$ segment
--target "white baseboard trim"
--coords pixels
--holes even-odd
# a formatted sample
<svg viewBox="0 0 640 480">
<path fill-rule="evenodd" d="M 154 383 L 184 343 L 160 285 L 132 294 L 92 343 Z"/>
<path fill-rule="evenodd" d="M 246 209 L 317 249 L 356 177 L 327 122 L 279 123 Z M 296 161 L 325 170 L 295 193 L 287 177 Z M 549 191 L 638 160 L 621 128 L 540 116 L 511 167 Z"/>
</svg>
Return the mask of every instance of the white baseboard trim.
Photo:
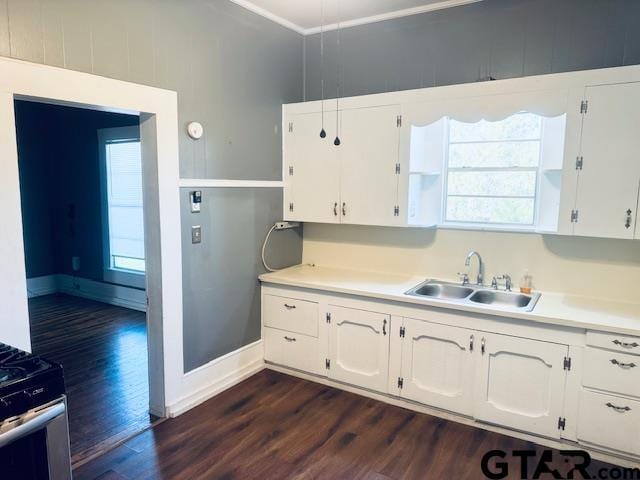
<svg viewBox="0 0 640 480">
<path fill-rule="evenodd" d="M 35 277 L 27 279 L 27 288 L 28 298 L 32 298 L 52 294 L 57 292 L 57 275 L 47 275 L 45 276 Z"/>
<path fill-rule="evenodd" d="M 146 312 L 146 291 L 123 286 L 100 282 L 64 274 L 57 274 L 27 279 L 27 286 L 29 298 L 56 293 L 64 293 L 70 295 L 89 299 L 109 304 Z"/>
<path fill-rule="evenodd" d="M 167 416 L 176 417 L 248 378 L 264 368 L 264 349 L 262 339 L 250 344 L 214 360 L 184 375 L 183 382 L 183 391 L 189 392 L 181 398 L 167 407 Z"/>
</svg>

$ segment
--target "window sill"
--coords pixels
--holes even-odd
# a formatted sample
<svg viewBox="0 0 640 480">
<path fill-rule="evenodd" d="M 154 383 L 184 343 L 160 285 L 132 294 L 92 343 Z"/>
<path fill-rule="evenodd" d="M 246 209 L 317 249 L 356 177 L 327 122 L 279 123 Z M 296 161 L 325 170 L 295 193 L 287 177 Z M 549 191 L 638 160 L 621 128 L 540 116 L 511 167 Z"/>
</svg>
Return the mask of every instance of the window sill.
<svg viewBox="0 0 640 480">
<path fill-rule="evenodd" d="M 537 233 L 537 226 L 498 225 L 474 224 L 472 223 L 466 224 L 446 223 L 442 223 L 437 225 L 436 229 L 451 230 L 483 231 L 492 232 L 517 233 Z"/>
<path fill-rule="evenodd" d="M 120 270 L 116 269 L 106 268 L 103 273 L 103 277 L 106 282 L 140 289 L 146 289 L 145 274 L 143 273 L 139 273 L 131 271 Z"/>
</svg>

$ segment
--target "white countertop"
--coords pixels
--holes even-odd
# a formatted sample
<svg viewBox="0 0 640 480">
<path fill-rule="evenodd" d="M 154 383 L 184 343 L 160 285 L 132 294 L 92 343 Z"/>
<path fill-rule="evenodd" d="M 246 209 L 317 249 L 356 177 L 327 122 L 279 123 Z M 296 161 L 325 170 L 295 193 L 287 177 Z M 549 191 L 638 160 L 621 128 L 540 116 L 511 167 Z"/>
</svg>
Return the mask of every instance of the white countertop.
<svg viewBox="0 0 640 480">
<path fill-rule="evenodd" d="M 264 283 L 314 289 L 329 292 L 354 295 L 420 305 L 424 305 L 532 321 L 570 327 L 606 331 L 626 335 L 640 335 L 640 304 L 620 302 L 604 299 L 548 292 L 543 292 L 533 311 L 529 312 L 496 309 L 489 306 L 479 306 L 429 298 L 410 296 L 404 293 L 425 280 L 422 276 L 370 272 L 306 265 L 300 265 L 276 272 L 260 275 L 259 279 Z"/>
</svg>

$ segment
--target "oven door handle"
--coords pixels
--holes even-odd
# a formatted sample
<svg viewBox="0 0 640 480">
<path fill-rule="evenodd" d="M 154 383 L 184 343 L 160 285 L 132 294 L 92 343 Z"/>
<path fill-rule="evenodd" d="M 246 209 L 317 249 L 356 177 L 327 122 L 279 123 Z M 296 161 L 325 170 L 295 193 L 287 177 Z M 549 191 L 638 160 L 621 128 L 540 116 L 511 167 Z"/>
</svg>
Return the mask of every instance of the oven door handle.
<svg viewBox="0 0 640 480">
<path fill-rule="evenodd" d="M 0 448 L 1 448 L 29 435 L 45 427 L 45 426 L 56 418 L 64 414 L 66 409 L 65 403 L 61 402 L 46 408 L 35 413 L 35 415 L 27 420 L 23 423 L 11 429 L 4 433 L 0 434 Z"/>
</svg>

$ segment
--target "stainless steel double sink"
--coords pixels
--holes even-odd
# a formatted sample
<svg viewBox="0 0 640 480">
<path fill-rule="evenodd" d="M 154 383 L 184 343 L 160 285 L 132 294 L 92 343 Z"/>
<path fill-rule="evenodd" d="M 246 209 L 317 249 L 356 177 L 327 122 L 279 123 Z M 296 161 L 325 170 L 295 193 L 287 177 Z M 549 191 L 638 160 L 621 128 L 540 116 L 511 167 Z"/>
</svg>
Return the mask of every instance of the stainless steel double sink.
<svg viewBox="0 0 640 480">
<path fill-rule="evenodd" d="M 540 293 L 534 293 L 530 295 L 507 291 L 502 291 L 488 288 L 483 286 L 467 285 L 463 285 L 433 280 L 427 280 L 406 292 L 405 294 L 413 296 L 431 298 L 458 304 L 485 305 L 504 310 L 531 312 L 534 308 L 541 295 Z"/>
</svg>

